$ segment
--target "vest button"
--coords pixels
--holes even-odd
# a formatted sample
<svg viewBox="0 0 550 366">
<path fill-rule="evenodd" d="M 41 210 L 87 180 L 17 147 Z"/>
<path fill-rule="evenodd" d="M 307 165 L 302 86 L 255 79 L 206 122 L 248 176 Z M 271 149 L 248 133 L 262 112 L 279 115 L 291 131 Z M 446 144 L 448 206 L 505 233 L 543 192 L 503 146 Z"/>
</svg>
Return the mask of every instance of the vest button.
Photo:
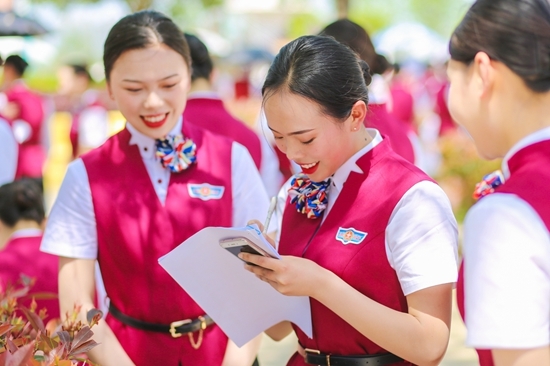
<svg viewBox="0 0 550 366">
<path fill-rule="evenodd" d="M 148 151 L 148 148 L 146 147 L 144 147 L 144 151 Z"/>
<path fill-rule="evenodd" d="M 162 183 L 162 179 L 158 179 L 158 183 L 161 184 Z"/>
</svg>

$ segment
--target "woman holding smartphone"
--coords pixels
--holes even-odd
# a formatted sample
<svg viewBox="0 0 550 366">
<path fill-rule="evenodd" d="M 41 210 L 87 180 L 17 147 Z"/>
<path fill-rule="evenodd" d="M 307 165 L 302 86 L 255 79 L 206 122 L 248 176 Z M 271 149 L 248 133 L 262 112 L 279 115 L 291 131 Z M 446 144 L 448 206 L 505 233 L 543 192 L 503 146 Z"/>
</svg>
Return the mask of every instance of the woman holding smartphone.
<svg viewBox="0 0 550 366">
<path fill-rule="evenodd" d="M 90 352 L 91 359 L 102 365 L 252 365 L 258 345 L 255 341 L 239 350 L 222 331 L 158 264 L 158 259 L 204 227 L 211 226 L 243 226 L 252 217 L 263 215 L 268 206 L 268 200 L 258 172 L 248 152 L 241 145 L 188 124 L 182 118 L 190 83 L 190 55 L 183 33 L 169 18 L 155 11 L 143 11 L 125 17 L 112 27 L 105 43 L 104 60 L 108 91 L 127 121 L 126 128 L 98 148 L 73 161 L 70 165 L 47 224 L 42 250 L 60 256 L 59 283 L 61 313 L 71 312 L 75 304 L 82 305 L 82 317 L 94 304 L 94 265 L 98 260 L 110 304 L 108 316 L 94 330 L 94 339 L 101 344 Z"/>
<path fill-rule="evenodd" d="M 477 188 L 476 195 L 482 197 L 469 211 L 464 221 L 464 258 L 457 293 L 459 307 L 464 315 L 467 329 L 467 344 L 478 349 L 481 366 L 534 365 L 550 365 L 550 189 L 548 183 L 550 179 L 550 3 L 546 0 L 478 0 L 471 7 L 453 34 L 450 43 L 451 60 L 447 69 L 450 80 L 449 107 L 454 119 L 468 130 L 481 156 L 486 159 L 503 158 L 501 174 L 490 174 Z"/>
<path fill-rule="evenodd" d="M 286 296 L 310 296 L 313 326 L 312 340 L 294 326 L 301 349 L 289 361 L 288 365 L 412 365 L 438 365 L 447 348 L 451 311 L 451 292 L 457 277 L 457 227 L 447 198 L 441 189 L 425 174 L 395 153 L 377 130 L 365 128 L 364 122 L 368 107 L 369 67 L 353 51 L 331 38 L 319 36 L 307 36 L 296 39 L 282 48 L 270 68 L 263 89 L 264 106 L 268 124 L 281 150 L 304 170 L 283 187 L 279 196 L 279 218 L 278 248 L 282 260 L 242 253 L 241 258 L 256 265 L 245 267 Z M 265 332 L 276 340 L 292 332 L 291 323 L 283 322 Z"/>
</svg>

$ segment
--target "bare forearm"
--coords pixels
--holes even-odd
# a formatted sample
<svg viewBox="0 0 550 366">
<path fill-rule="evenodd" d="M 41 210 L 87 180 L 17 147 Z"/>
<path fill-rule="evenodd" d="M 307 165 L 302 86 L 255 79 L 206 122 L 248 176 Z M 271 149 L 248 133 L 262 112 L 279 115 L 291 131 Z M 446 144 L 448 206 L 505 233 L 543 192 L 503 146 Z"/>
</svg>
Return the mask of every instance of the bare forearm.
<svg viewBox="0 0 550 366">
<path fill-rule="evenodd" d="M 293 330 L 290 322 L 288 321 L 283 321 L 273 326 L 265 331 L 265 332 L 269 337 L 275 341 L 280 341 L 289 335 Z"/>
<path fill-rule="evenodd" d="M 376 302 L 365 296 L 350 286 L 333 273 L 328 272 L 323 279 L 323 286 L 319 286 L 320 290 L 312 296 L 322 303 L 372 341 L 391 352 L 409 361 L 419 365 L 438 365 L 445 352 L 448 342 L 449 328 L 445 322 L 432 316 L 412 310 L 408 313 L 397 311 Z"/>
<path fill-rule="evenodd" d="M 240 348 L 237 347 L 235 343 L 228 339 L 228 343 L 222 366 L 226 366 L 241 365 L 245 366 L 252 365 L 257 354 L 261 343 L 262 336 L 260 335 L 255 338 Z"/>
<path fill-rule="evenodd" d="M 496 366 L 529 366 L 533 365 L 550 366 L 550 347 L 548 346 L 542 347 L 533 349 L 503 350 L 493 350 L 492 353 L 494 360 Z"/>
<path fill-rule="evenodd" d="M 94 307 L 93 298 L 95 290 L 94 272 L 95 268 L 95 261 L 91 260 L 84 260 L 65 258 L 60 258 L 59 285 L 59 298 L 62 317 L 64 320 L 67 314 L 72 315 L 75 305 L 80 306 L 80 311 L 77 315 L 79 320 L 87 324 L 86 313 Z M 99 324 L 93 327 L 94 334 L 93 338 L 99 345 L 87 353 L 93 361 L 103 366 L 116 365 L 126 366 L 133 365 L 133 363 L 120 344 L 117 338 L 104 320 L 100 320 Z"/>
</svg>

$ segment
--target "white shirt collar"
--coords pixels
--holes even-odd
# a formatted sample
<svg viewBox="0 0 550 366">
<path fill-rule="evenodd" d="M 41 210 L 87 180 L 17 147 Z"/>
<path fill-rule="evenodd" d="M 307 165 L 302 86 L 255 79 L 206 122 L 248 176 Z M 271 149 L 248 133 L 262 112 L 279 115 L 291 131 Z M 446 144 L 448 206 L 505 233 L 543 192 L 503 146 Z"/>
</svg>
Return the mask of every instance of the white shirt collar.
<svg viewBox="0 0 550 366">
<path fill-rule="evenodd" d="M 352 171 L 363 174 L 362 169 L 356 164 L 358 159 L 373 149 L 383 141 L 382 137 L 378 130 L 369 128 L 366 128 L 368 134 L 372 137 L 372 141 L 356 153 L 345 162 L 341 167 L 337 169 L 332 178 L 332 184 L 334 188 L 338 190 L 339 193 L 342 189 L 344 184 Z"/>
<path fill-rule="evenodd" d="M 16 231 L 10 236 L 10 240 L 13 239 L 24 237 L 37 237 L 42 235 L 42 230 L 37 228 L 28 228 L 26 229 L 21 229 Z"/>
<path fill-rule="evenodd" d="M 516 143 L 507 153 L 504 158 L 502 162 L 502 171 L 505 179 L 508 179 L 510 176 L 510 171 L 508 165 L 508 161 L 518 152 L 526 147 L 545 140 L 550 140 L 550 127 L 546 127 L 531 134 L 525 137 Z"/>
<path fill-rule="evenodd" d="M 143 159 L 150 159 L 156 157 L 155 153 L 156 149 L 155 143 L 155 139 L 145 135 L 135 129 L 131 124 L 127 122 L 126 127 L 130 133 L 131 137 L 129 143 L 131 145 L 138 145 L 139 150 L 141 155 Z M 180 116 L 177 123 L 173 128 L 167 135 L 175 135 L 180 133 L 182 129 L 183 117 Z"/>
<path fill-rule="evenodd" d="M 221 99 L 218 93 L 213 91 L 196 91 L 188 94 L 187 99 L 187 100 L 194 99 L 208 99 L 219 100 Z"/>
</svg>

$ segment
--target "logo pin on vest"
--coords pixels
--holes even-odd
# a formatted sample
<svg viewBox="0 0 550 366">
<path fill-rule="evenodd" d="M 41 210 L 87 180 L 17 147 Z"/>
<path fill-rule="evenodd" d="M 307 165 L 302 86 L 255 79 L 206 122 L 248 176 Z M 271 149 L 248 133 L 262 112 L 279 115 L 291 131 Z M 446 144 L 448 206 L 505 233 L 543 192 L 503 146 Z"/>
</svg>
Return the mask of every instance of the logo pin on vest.
<svg viewBox="0 0 550 366">
<path fill-rule="evenodd" d="M 346 245 L 351 243 L 356 245 L 361 243 L 366 237 L 369 233 L 359 231 L 353 228 L 344 228 L 340 227 L 337 232 L 336 239 Z"/>
<path fill-rule="evenodd" d="M 221 199 L 224 193 L 225 187 L 221 186 L 214 186 L 207 183 L 201 184 L 188 184 L 188 192 L 190 196 L 194 198 L 198 198 L 204 201 L 207 201 L 211 199 Z"/>
</svg>

